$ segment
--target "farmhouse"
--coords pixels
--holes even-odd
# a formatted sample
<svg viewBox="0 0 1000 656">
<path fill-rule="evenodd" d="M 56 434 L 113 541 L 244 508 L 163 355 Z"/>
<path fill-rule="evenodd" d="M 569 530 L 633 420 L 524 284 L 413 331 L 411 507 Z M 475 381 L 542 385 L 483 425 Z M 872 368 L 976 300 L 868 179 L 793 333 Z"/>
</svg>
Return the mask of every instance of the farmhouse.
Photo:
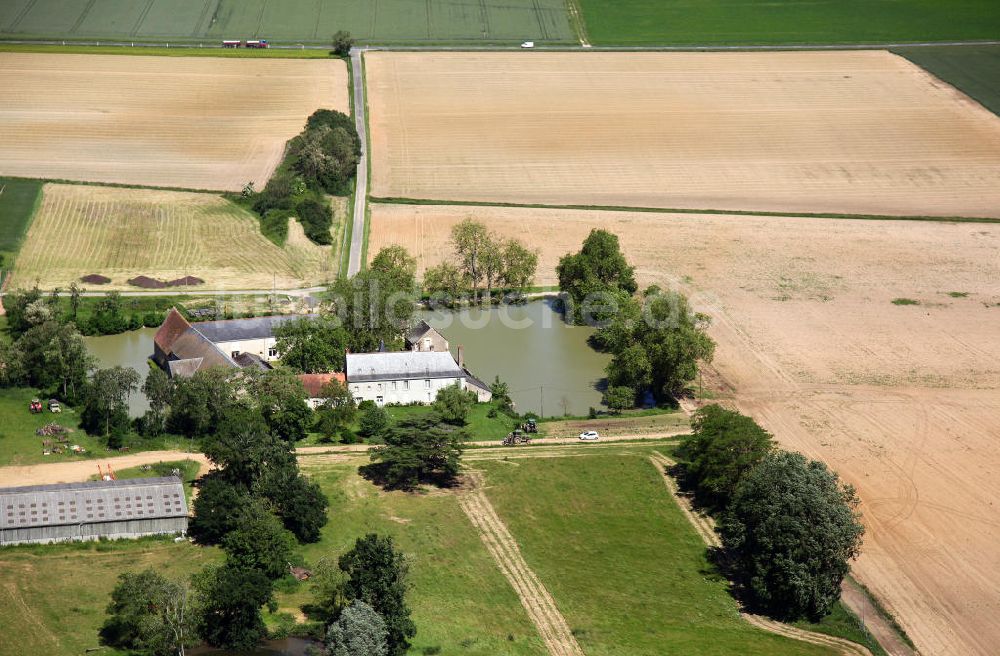
<svg viewBox="0 0 1000 656">
<path fill-rule="evenodd" d="M 458 361 L 447 351 L 412 351 L 346 354 L 346 375 L 349 389 L 356 401 L 371 400 L 379 406 L 389 404 L 431 403 L 441 389 L 457 384 L 464 389 L 474 391 L 479 402 L 487 402 L 493 398 L 488 386 L 476 378 L 463 366 L 461 347 Z"/>
<path fill-rule="evenodd" d="M 171 309 L 166 318 L 154 337 L 154 361 L 171 376 L 189 377 L 199 370 L 215 366 L 230 368 L 272 368 L 269 363 L 279 359 L 274 332 L 277 327 L 286 322 L 316 315 L 292 315 L 204 322 L 193 325 L 175 309 Z"/>
<path fill-rule="evenodd" d="M 108 538 L 133 538 L 148 535 L 186 533 L 188 512 L 182 482 L 176 477 L 166 477 L 4 488 L 0 488 L 0 545 L 8 545 Z"/>
<path fill-rule="evenodd" d="M 306 401 L 310 408 L 315 410 L 318 407 L 326 400 L 322 395 L 323 388 L 332 381 L 337 381 L 342 384 L 346 383 L 346 378 L 344 373 L 340 372 L 328 373 L 303 374 L 299 376 L 307 395 Z"/>
<path fill-rule="evenodd" d="M 405 337 L 405 342 L 408 349 L 412 351 L 449 351 L 449 343 L 437 330 L 433 328 L 422 319 L 414 328 L 409 331 Z"/>
</svg>

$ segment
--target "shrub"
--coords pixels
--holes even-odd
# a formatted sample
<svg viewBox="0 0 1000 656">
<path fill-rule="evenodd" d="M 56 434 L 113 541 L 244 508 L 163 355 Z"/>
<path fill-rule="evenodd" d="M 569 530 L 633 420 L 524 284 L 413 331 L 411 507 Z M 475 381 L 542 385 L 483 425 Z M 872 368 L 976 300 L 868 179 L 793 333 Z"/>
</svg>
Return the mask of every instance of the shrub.
<svg viewBox="0 0 1000 656">
<path fill-rule="evenodd" d="M 330 231 L 332 224 L 331 208 L 328 204 L 312 199 L 305 199 L 296 206 L 295 211 L 307 237 L 315 243 L 326 245 L 332 243 Z"/>
<path fill-rule="evenodd" d="M 267 211 L 261 220 L 261 233 L 270 241 L 279 246 L 283 246 L 287 240 L 288 230 L 288 219 L 292 213 L 290 210 L 278 209 L 272 209 Z"/>
</svg>

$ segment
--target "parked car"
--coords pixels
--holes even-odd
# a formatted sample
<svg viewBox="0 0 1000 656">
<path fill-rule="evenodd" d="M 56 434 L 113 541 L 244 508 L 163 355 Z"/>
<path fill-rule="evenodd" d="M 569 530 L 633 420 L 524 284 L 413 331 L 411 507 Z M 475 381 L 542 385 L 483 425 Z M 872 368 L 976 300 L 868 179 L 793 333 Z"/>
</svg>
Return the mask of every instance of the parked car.
<svg viewBox="0 0 1000 656">
<path fill-rule="evenodd" d="M 521 44 L 521 48 L 528 49 L 534 48 L 534 42 L 532 41 L 526 41 Z"/>
<path fill-rule="evenodd" d="M 595 441 L 599 439 L 599 434 L 595 431 L 587 431 L 579 434 L 579 439 L 583 441 Z"/>
<path fill-rule="evenodd" d="M 54 399 L 48 400 L 48 408 L 50 412 L 55 413 L 61 413 L 61 406 L 59 402 Z"/>
</svg>

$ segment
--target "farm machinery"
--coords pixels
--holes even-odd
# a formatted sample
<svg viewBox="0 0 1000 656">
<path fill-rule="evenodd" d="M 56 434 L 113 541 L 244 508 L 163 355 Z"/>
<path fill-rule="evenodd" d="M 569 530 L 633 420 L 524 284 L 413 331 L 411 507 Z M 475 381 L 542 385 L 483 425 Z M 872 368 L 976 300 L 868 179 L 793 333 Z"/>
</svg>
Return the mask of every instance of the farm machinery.
<svg viewBox="0 0 1000 656">
<path fill-rule="evenodd" d="M 529 444 L 531 439 L 531 438 L 520 429 L 516 429 L 505 437 L 502 443 L 503 446 L 517 446 L 521 444 Z"/>
</svg>

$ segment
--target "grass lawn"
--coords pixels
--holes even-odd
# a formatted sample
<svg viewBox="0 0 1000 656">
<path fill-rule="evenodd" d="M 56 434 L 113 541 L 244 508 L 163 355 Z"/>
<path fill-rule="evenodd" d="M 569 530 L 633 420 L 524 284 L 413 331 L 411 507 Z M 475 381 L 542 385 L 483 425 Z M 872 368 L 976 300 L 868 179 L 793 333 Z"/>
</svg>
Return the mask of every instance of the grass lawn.
<svg viewBox="0 0 1000 656">
<path fill-rule="evenodd" d="M 40 181 L 0 177 L 0 282 L 2 282 L 4 271 L 9 269 L 25 235 L 38 203 L 42 185 Z"/>
<path fill-rule="evenodd" d="M 785 0 L 764 3 L 746 0 L 579 0 L 591 42 L 599 45 L 738 44 L 855 43 L 880 43 L 995 39 L 1000 32 L 1000 15 L 993 0 L 816 0 L 812 2 Z"/>
<path fill-rule="evenodd" d="M 57 462 L 67 460 L 81 460 L 106 454 L 103 442 L 78 429 L 79 419 L 73 408 L 63 405 L 63 412 L 54 415 L 46 410 L 40 414 L 30 414 L 28 407 L 31 399 L 40 398 L 44 403 L 47 399 L 41 398 L 36 390 L 24 388 L 0 389 L 0 466 L 33 464 L 43 462 Z M 55 438 L 43 438 L 35 434 L 35 430 L 51 422 L 55 422 L 73 429 L 69 444 L 78 444 L 88 451 L 84 454 L 77 454 L 69 451 L 59 454 L 43 455 L 42 440 Z"/>
<path fill-rule="evenodd" d="M 907 48 L 894 49 L 893 52 L 906 58 L 946 82 L 952 85 L 996 114 L 1000 116 L 1000 46 L 965 46 L 959 47 Z M 995 32 L 1000 33 L 995 27 Z"/>
<path fill-rule="evenodd" d="M 175 544 L 172 537 L 128 541 L 7 547 L 0 551 L 0 625 L 5 636 L 0 642 L 0 656 L 20 656 L 26 654 L 68 655 L 83 654 L 85 649 L 98 646 L 97 632 L 105 618 L 105 610 L 119 574 L 128 570 L 139 571 L 150 567 L 168 577 L 179 578 L 188 576 L 208 563 L 221 559 L 218 549 L 197 547 L 185 542 Z"/>
<path fill-rule="evenodd" d="M 727 585 L 706 561 L 706 548 L 669 496 L 659 474 L 638 449 L 626 454 L 476 463 L 486 471 L 487 494 L 517 540 L 526 560 L 546 585 L 588 656 L 756 654 L 769 655 L 830 653 L 824 649 L 761 632 L 740 619 L 735 601 L 728 594 Z"/>
<path fill-rule="evenodd" d="M 304 460 L 306 471 L 323 489 L 330 499 L 330 523 L 324 528 L 321 542 L 301 548 L 307 564 L 315 564 L 322 558 L 334 559 L 351 548 L 356 538 L 370 532 L 391 534 L 410 560 L 412 589 L 408 597 L 418 631 L 411 654 L 432 653 L 495 656 L 543 656 L 546 651 L 515 594 L 491 559 L 451 493 L 431 492 L 425 494 L 385 493 L 356 475 L 356 465 L 324 465 L 322 469 L 309 467 L 309 460 Z M 308 585 L 301 585 L 296 592 L 280 597 L 282 611 L 291 611 L 310 600 Z M 423 650 L 439 646 L 440 652 Z"/>
<path fill-rule="evenodd" d="M 690 427 L 690 419 L 682 411 L 637 410 L 635 411 L 626 411 L 617 416 L 608 415 L 593 419 L 580 419 L 545 421 L 538 424 L 541 437 L 574 437 L 585 431 L 595 430 L 604 435 L 636 434 L 637 435 L 669 432 Z"/>
</svg>

